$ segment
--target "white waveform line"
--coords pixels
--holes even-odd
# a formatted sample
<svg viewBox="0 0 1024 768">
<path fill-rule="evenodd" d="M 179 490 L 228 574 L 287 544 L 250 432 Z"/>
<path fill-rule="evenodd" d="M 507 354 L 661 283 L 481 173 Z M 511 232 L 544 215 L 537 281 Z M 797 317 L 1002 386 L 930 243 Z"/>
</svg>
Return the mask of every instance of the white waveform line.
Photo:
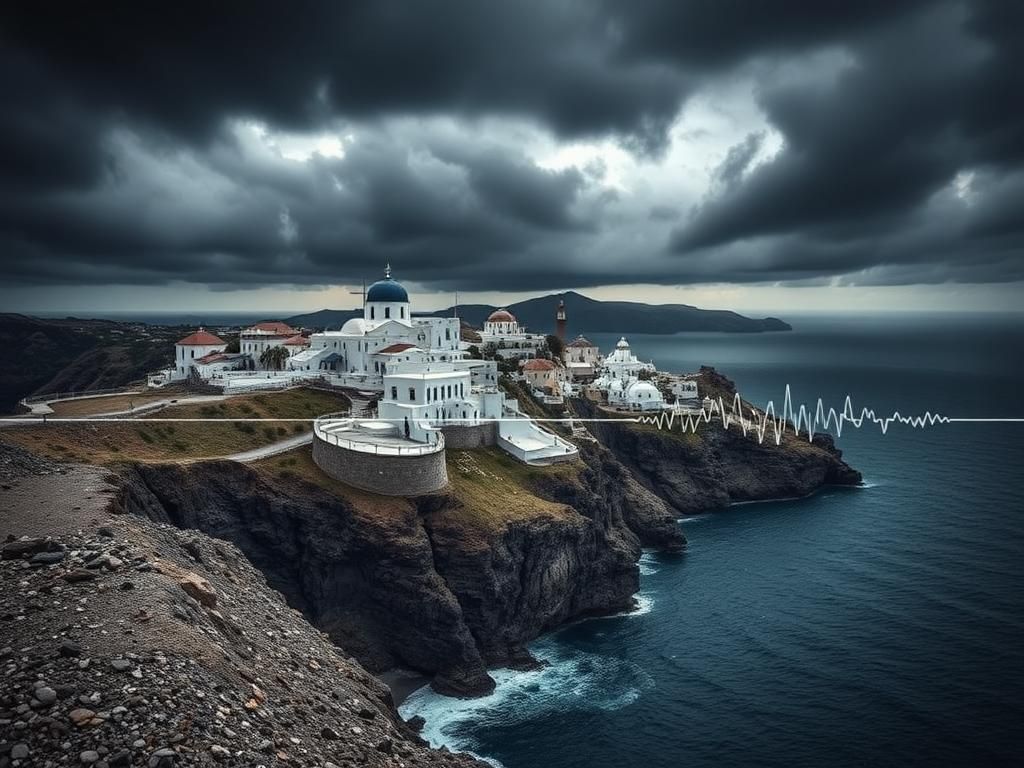
<svg viewBox="0 0 1024 768">
<path fill-rule="evenodd" d="M 794 410 L 791 388 L 787 383 L 781 413 L 777 416 L 774 400 L 769 400 L 762 411 L 750 405 L 749 415 L 744 415 L 743 401 L 739 393 L 734 394 L 728 410 L 723 397 L 711 402 L 718 407 L 702 408 L 698 413 L 669 410 L 649 415 L 600 417 L 576 417 L 529 418 L 535 422 L 564 424 L 575 423 L 635 423 L 654 426 L 663 430 L 673 430 L 678 425 L 681 431 L 696 432 L 701 425 L 719 420 L 725 430 L 734 424 L 739 426 L 744 436 L 754 432 L 759 443 L 764 443 L 769 430 L 777 446 L 788 428 L 798 437 L 803 431 L 810 443 L 816 434 L 833 429 L 837 437 L 841 436 L 845 424 L 859 430 L 866 422 L 879 427 L 881 434 L 885 435 L 894 423 L 920 429 L 938 424 L 965 423 L 1024 423 L 1024 418 L 1006 417 L 951 417 L 928 411 L 921 415 L 907 416 L 895 411 L 887 416 L 878 416 L 873 408 L 864 407 L 857 413 L 850 394 L 846 395 L 842 411 L 837 411 L 833 406 L 826 409 L 823 398 L 818 398 L 813 411 L 803 404 Z M 242 422 L 315 423 L 318 417 L 289 418 L 271 417 L 232 418 L 228 417 L 145 417 L 140 414 L 141 419 L 125 415 L 113 416 L 54 417 L 42 416 L 0 417 L 0 424 L 27 426 L 34 424 L 91 423 L 231 423 Z M 447 419 L 449 423 L 498 423 L 523 421 L 522 417 L 507 418 Z M 354 423 L 388 421 L 399 423 L 402 419 L 373 417 L 338 417 Z"/>
<path fill-rule="evenodd" d="M 759 443 L 764 443 L 769 430 L 776 445 L 780 444 L 787 428 L 791 428 L 794 435 L 805 433 L 809 442 L 813 440 L 815 434 L 833 429 L 837 437 L 841 436 L 845 424 L 859 430 L 865 423 L 877 426 L 884 436 L 894 423 L 920 429 L 938 424 L 963 423 L 1022 423 L 1024 418 L 955 418 L 928 411 L 920 415 L 908 416 L 896 411 L 889 415 L 879 416 L 872 408 L 864 407 L 857 413 L 850 395 L 846 396 L 842 410 L 838 411 L 833 407 L 826 408 L 822 398 L 818 398 L 813 410 L 802 404 L 794 411 L 791 388 L 786 384 L 781 414 L 777 416 L 775 402 L 769 399 L 763 411 L 750 407 L 750 416 L 744 415 L 743 403 L 739 393 L 735 394 L 728 410 L 722 396 L 715 401 L 717 408 L 703 409 L 698 413 L 684 413 L 669 411 L 636 418 L 639 423 L 653 425 L 664 430 L 672 430 L 678 421 L 680 431 L 696 432 L 700 425 L 719 419 L 724 430 L 736 423 L 745 436 L 752 432 L 756 435 Z"/>
</svg>

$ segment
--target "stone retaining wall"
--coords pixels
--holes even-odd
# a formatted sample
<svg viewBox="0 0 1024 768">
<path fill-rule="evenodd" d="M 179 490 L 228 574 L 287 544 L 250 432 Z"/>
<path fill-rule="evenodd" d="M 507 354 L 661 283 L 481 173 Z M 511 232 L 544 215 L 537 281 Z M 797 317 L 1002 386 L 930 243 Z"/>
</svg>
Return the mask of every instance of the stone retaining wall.
<svg viewBox="0 0 1024 768">
<path fill-rule="evenodd" d="M 445 439 L 446 449 L 463 450 L 496 445 L 498 437 L 498 424 L 494 422 L 488 422 L 483 424 L 471 426 L 446 426 L 441 429 Z"/>
<path fill-rule="evenodd" d="M 398 496 L 411 496 L 435 492 L 446 486 L 448 482 L 444 450 L 422 455 L 405 456 L 383 455 L 351 450 L 326 442 L 314 435 L 312 449 L 314 462 L 328 475 L 351 486 L 379 494 Z"/>
</svg>

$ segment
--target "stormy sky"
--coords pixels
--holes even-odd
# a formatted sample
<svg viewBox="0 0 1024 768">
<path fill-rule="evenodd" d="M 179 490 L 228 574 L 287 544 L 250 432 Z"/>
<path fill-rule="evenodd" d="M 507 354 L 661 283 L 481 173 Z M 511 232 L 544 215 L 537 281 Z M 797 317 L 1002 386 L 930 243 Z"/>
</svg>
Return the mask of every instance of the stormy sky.
<svg viewBox="0 0 1024 768">
<path fill-rule="evenodd" d="M 354 305 L 349 289 L 380 274 L 386 261 L 421 295 L 421 307 L 446 306 L 452 294 L 496 302 L 570 288 L 597 296 L 730 307 L 999 308 L 1017 305 L 1024 279 L 1024 6 L 1016 2 L 761 2 L 757 0 L 599 2 L 450 0 L 423 2 L 7 4 L 0 14 L 0 168 L 0 309 L 27 311 L 224 308 L 306 309 Z"/>
</svg>

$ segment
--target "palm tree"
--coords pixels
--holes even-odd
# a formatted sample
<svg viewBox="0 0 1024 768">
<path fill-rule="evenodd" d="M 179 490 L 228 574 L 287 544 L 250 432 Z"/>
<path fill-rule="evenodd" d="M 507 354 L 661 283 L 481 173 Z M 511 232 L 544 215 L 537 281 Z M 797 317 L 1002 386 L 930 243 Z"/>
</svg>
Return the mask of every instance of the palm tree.
<svg viewBox="0 0 1024 768">
<path fill-rule="evenodd" d="M 261 353 L 259 361 L 262 366 L 266 369 L 280 371 L 283 367 L 289 356 L 288 350 L 283 346 L 270 346 Z"/>
</svg>

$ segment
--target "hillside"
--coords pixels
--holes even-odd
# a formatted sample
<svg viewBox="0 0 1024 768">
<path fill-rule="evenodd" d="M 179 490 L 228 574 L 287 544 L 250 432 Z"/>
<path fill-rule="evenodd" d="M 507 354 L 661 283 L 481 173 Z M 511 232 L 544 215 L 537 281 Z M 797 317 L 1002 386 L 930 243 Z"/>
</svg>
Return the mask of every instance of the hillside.
<svg viewBox="0 0 1024 768">
<path fill-rule="evenodd" d="M 560 298 L 565 301 L 569 334 L 610 332 L 628 334 L 639 333 L 670 334 L 680 332 L 740 332 L 791 331 L 791 326 L 776 318 L 750 318 L 727 310 L 707 310 L 684 304 L 651 305 L 637 302 L 601 301 L 571 291 L 566 293 L 543 296 L 508 305 L 508 309 L 532 332 L 554 333 L 554 313 Z M 293 325 L 314 328 L 338 328 L 348 319 L 359 314 L 359 310 L 321 310 L 316 312 L 293 316 L 285 320 Z M 480 328 L 488 315 L 499 307 L 481 304 L 468 304 L 458 306 L 458 314 L 467 323 Z M 451 316 L 456 310 L 450 308 L 426 314 L 434 316 Z"/>
<path fill-rule="evenodd" d="M 169 768 L 176 766 L 446 766 L 452 768 L 482 765 L 470 757 L 429 749 L 396 713 L 390 691 L 288 605 L 237 547 L 196 530 L 185 531 L 136 516 L 112 514 L 108 506 L 116 492 L 111 476 L 93 467 L 58 467 L 0 445 L 0 536 L 5 537 L 0 562 L 0 615 L 0 662 L 5 676 L 0 701 L 0 766 L 82 765 Z"/>
<path fill-rule="evenodd" d="M 182 335 L 180 328 L 71 318 L 56 320 L 42 319 L 0 312 L 0 413 L 12 412 L 21 398 L 37 392 L 78 391 L 118 387 L 144 378 L 147 373 L 167 365 L 173 358 L 173 342 Z"/>
</svg>

